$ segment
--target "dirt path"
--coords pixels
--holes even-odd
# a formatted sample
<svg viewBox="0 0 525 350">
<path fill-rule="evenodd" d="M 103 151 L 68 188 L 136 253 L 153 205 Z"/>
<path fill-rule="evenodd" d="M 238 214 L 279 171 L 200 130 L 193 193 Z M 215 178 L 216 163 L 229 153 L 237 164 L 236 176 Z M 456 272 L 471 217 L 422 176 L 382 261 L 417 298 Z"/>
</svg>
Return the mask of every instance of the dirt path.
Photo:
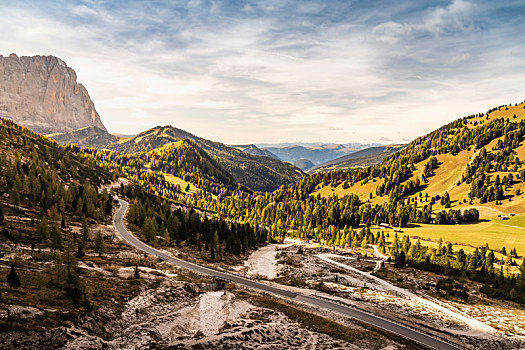
<svg viewBox="0 0 525 350">
<path fill-rule="evenodd" d="M 525 230 L 525 227 L 523 227 L 511 225 L 501 223 L 495 222 L 495 224 L 509 227 L 520 229 Z"/>
</svg>

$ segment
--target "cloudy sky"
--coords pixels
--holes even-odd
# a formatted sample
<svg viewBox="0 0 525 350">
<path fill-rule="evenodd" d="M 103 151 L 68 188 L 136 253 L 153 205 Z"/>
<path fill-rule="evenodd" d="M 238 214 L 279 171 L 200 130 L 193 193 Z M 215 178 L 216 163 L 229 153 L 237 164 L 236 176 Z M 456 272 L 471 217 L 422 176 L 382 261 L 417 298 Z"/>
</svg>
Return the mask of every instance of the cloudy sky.
<svg viewBox="0 0 525 350">
<path fill-rule="evenodd" d="M 484 111 L 493 106 L 523 101 L 525 97 L 525 1 L 400 1 L 345 0 L 307 1 L 90 1 L 0 1 L 0 54 L 37 55 L 56 55 L 77 71 L 78 80 L 86 86 L 104 123 L 111 132 L 135 133 L 157 125 L 170 124 L 204 137 L 229 143 L 301 141 L 344 142 L 398 142 L 415 138 L 461 116 Z"/>
</svg>

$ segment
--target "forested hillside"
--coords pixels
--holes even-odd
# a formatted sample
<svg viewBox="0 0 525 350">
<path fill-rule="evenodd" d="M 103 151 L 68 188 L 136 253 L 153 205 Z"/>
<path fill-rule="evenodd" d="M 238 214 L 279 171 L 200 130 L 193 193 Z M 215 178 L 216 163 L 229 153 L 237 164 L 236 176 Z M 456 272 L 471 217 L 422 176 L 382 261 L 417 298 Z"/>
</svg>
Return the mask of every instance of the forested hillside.
<svg viewBox="0 0 525 350">
<path fill-rule="evenodd" d="M 112 174 L 97 167 L 94 163 L 82 161 L 76 156 L 59 147 L 56 143 L 41 135 L 35 133 L 8 120 L 0 119 L 0 163 L 1 175 L 0 188 L 11 204 L 36 208 L 39 204 L 44 216 L 49 212 L 55 214 L 67 212 L 95 218 L 104 215 L 97 211 L 105 205 L 99 205 L 98 200 L 97 188 L 103 184 L 112 180 Z"/>
<path fill-rule="evenodd" d="M 82 148 L 83 155 L 112 172 L 117 173 L 142 186 L 151 192 L 169 198 L 176 198 L 177 194 L 181 195 L 195 193 L 198 189 L 202 194 L 206 193 L 216 195 L 227 192 L 238 187 L 231 175 L 222 169 L 220 165 L 205 152 L 195 142 L 188 140 L 165 144 L 146 152 L 140 152 L 125 154 L 113 151 L 90 148 Z M 74 152 L 81 152 L 80 148 L 75 145 L 65 145 L 66 148 Z"/>
<path fill-rule="evenodd" d="M 268 230 L 262 227 L 239 222 L 223 220 L 216 216 L 206 215 L 199 211 L 191 208 L 174 206 L 172 202 L 162 199 L 147 192 L 140 185 L 122 189 L 122 194 L 131 201 L 131 205 L 128 217 L 128 223 L 136 227 L 136 231 L 142 239 L 152 245 L 168 247 L 173 246 L 194 249 L 199 252 L 204 251 L 205 259 L 212 262 L 218 262 L 226 259 L 227 255 L 234 255 L 238 256 L 268 241 Z"/>
<path fill-rule="evenodd" d="M 11 264 L 9 269 L 1 263 L 0 278 L 9 283 L 9 291 L 2 290 L 2 303 L 6 305 L 37 305 L 56 310 L 45 313 L 47 327 L 57 326 L 63 312 L 67 312 L 71 318 L 93 307 L 93 290 L 105 282 L 99 279 L 94 282 L 91 277 L 81 273 L 77 262 L 89 251 L 98 250 L 102 253 L 104 241 L 101 235 L 96 241 L 90 234 L 89 226 L 102 224 L 110 220 L 114 200 L 107 191 L 99 191 L 99 187 L 113 180 L 113 175 L 94 164 L 64 150 L 53 141 L 5 119 L 0 119 L 0 257 Z M 0 320 L 2 329 L 29 329 L 32 325 L 9 318 Z M 108 300 L 101 296 L 97 301 Z M 75 232 L 74 227 L 82 229 Z"/>
<path fill-rule="evenodd" d="M 430 203 L 434 197 L 435 206 L 443 209 L 451 207 L 466 207 L 488 203 L 493 210 L 483 209 L 483 213 L 513 211 L 521 205 L 523 197 L 523 162 L 525 151 L 523 140 L 525 129 L 525 113 L 524 104 L 512 106 L 503 106 L 491 110 L 486 113 L 470 116 L 457 120 L 425 136 L 418 138 L 405 149 L 386 159 L 379 165 L 347 172 L 335 172 L 313 175 L 299 185 L 312 193 L 324 196 L 335 194 L 341 196 L 347 193 L 358 194 L 362 200 L 370 200 L 378 204 L 385 201 L 395 201 L 404 198 L 420 206 L 424 203 Z M 441 203 L 440 197 L 445 197 L 445 203 Z"/>
<path fill-rule="evenodd" d="M 155 288 L 148 280 L 141 281 L 138 265 L 152 266 L 146 257 L 142 258 L 121 258 L 120 254 L 130 250 L 117 239 L 110 223 L 115 202 L 108 187 L 124 169 L 146 169 L 146 173 L 137 172 L 128 176 L 137 184 L 151 182 L 151 186 L 138 186 L 122 187 L 121 192 L 130 202 L 128 223 L 135 233 L 150 244 L 161 246 L 174 246 L 201 258 L 213 262 L 229 261 L 268 240 L 268 229 L 244 223 L 224 220 L 217 216 L 203 215 L 200 211 L 174 206 L 172 201 L 161 198 L 162 193 L 172 192 L 181 198 L 188 197 L 211 201 L 215 192 L 223 196 L 242 188 L 205 152 L 192 141 L 180 141 L 137 154 L 121 155 L 115 152 L 83 148 L 75 145 L 59 146 L 50 139 L 4 119 L 0 119 L 0 280 L 0 303 L 7 316 L 0 319 L 2 331 L 42 332 L 60 327 L 66 321 L 76 325 L 83 325 L 86 319 L 108 320 L 121 312 L 126 301 L 137 295 L 141 287 Z M 134 278 L 128 279 L 103 272 L 114 270 L 117 266 L 135 266 Z M 195 183 L 205 189 L 181 188 L 180 183 L 173 186 L 175 175 Z M 18 308 L 37 311 L 36 316 L 27 317 L 9 313 Z M 89 333 L 103 337 L 106 333 L 98 328 L 89 328 Z M 168 180 L 161 183 L 156 180 L 167 176 Z"/>
<path fill-rule="evenodd" d="M 193 141 L 201 147 L 205 151 L 226 171 L 231 174 L 236 181 L 253 190 L 262 191 L 272 191 L 283 185 L 291 184 L 301 179 L 304 175 L 301 170 L 290 164 L 282 162 L 278 160 L 263 156 L 252 155 L 220 143 L 211 141 L 198 137 L 179 129 L 169 126 L 164 127 L 157 127 L 144 132 L 124 142 L 108 146 L 114 150 L 123 153 L 130 153 L 148 151 L 166 144 L 187 139 Z"/>
</svg>

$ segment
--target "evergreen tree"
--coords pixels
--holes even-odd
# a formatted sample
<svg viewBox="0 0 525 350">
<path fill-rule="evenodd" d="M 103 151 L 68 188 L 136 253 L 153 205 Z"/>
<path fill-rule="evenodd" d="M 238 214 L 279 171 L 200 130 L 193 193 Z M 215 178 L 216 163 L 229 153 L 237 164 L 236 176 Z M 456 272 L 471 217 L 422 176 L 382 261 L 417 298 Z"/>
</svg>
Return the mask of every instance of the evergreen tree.
<svg viewBox="0 0 525 350">
<path fill-rule="evenodd" d="M 62 234 L 56 225 L 52 225 L 50 230 L 50 234 L 51 248 L 55 251 L 58 249 L 62 249 L 63 243 L 63 239 Z"/>
<path fill-rule="evenodd" d="M 171 241 L 170 236 L 168 229 L 165 229 L 165 231 L 163 237 L 163 244 L 166 246 L 170 246 Z"/>
<path fill-rule="evenodd" d="M 81 258 L 85 256 L 84 248 L 84 244 L 83 240 L 79 240 L 78 243 L 77 248 L 77 252 L 76 257 L 80 259 Z"/>
<path fill-rule="evenodd" d="M 519 268 L 520 275 L 519 276 L 519 280 L 522 288 L 525 289 L 525 258 L 522 262 L 522 263 Z"/>
<path fill-rule="evenodd" d="M 513 262 L 511 256 L 507 255 L 504 263 L 505 271 L 506 275 L 509 276 L 510 274 L 510 270 Z"/>
<path fill-rule="evenodd" d="M 395 260 L 395 266 L 398 267 L 405 267 L 406 263 L 406 256 L 403 250 L 402 250 L 396 255 Z"/>
<path fill-rule="evenodd" d="M 153 218 L 148 218 L 144 221 L 144 225 L 142 231 L 148 243 L 149 242 L 153 242 L 157 234 L 157 231 L 156 224 Z"/>
<path fill-rule="evenodd" d="M 82 236 L 82 242 L 84 247 L 89 239 L 89 228 L 87 218 L 84 216 L 82 219 L 82 230 L 81 228 Z"/>
<path fill-rule="evenodd" d="M 48 219 L 44 216 L 37 226 L 36 232 L 37 238 L 38 238 L 40 242 L 45 242 L 49 237 L 49 228 L 47 220 Z"/>
<path fill-rule="evenodd" d="M 216 259 L 216 249 L 217 251 L 219 244 L 219 240 L 218 233 L 219 232 L 215 231 L 213 236 L 210 248 L 210 257 L 212 261 L 215 261 Z"/>
<path fill-rule="evenodd" d="M 72 254 L 72 247 L 70 241 L 66 246 L 65 258 L 66 268 L 66 284 L 65 289 L 67 293 L 72 299 L 74 305 L 78 306 L 81 300 L 83 292 L 83 288 L 78 271 L 78 262 L 76 258 Z"/>
<path fill-rule="evenodd" d="M 105 248 L 104 239 L 102 235 L 101 231 L 98 231 L 95 239 L 95 243 L 94 248 L 100 257 L 104 251 Z"/>
<path fill-rule="evenodd" d="M 14 286 L 16 288 L 20 286 L 21 284 L 20 278 L 19 277 L 15 269 L 15 266 L 13 262 L 11 265 L 10 271 L 7 277 L 7 282 L 9 285 L 11 290 Z"/>
<path fill-rule="evenodd" d="M 4 225 L 5 221 L 5 219 L 3 209 L 1 203 L 0 205 L 0 226 L 3 225 Z"/>
</svg>

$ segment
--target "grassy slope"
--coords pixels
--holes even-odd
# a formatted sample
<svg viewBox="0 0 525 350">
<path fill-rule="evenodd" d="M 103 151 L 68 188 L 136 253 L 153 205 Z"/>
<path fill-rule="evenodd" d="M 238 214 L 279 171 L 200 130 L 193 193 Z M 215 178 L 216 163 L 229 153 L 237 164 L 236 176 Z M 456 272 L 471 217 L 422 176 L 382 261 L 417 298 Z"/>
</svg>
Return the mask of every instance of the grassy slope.
<svg viewBox="0 0 525 350">
<path fill-rule="evenodd" d="M 150 171 L 162 174 L 167 182 L 171 183 L 175 185 L 180 185 L 181 192 L 185 194 L 194 194 L 203 189 L 198 187 L 194 184 L 172 174 L 164 172 L 154 171 L 150 169 L 150 164 L 148 163 L 144 166 Z M 187 141 L 177 141 L 175 142 L 169 143 L 154 149 L 149 152 L 160 154 L 162 151 L 169 150 L 169 147 L 178 147 L 176 148 L 183 147 Z M 189 190 L 187 191 L 185 190 L 189 184 Z M 211 196 L 216 197 L 215 194 Z"/>
<path fill-rule="evenodd" d="M 468 251 L 487 242 L 491 248 L 499 249 L 504 245 L 508 250 L 515 247 L 520 255 L 525 255 L 525 185 L 522 181 L 506 189 L 505 194 L 514 194 L 518 188 L 523 193 L 519 196 L 513 196 L 512 201 L 504 200 L 499 206 L 493 202 L 481 204 L 476 200 L 470 205 L 468 194 L 470 190 L 470 185 L 465 183 L 457 186 L 467 165 L 474 159 L 477 154 L 472 147 L 468 150 L 462 151 L 456 155 L 448 154 L 443 154 L 436 156 L 440 164 L 434 176 L 430 177 L 428 185 L 421 192 L 423 196 L 427 193 L 431 197 L 449 192 L 452 202 L 452 208 L 459 209 L 474 207 L 480 211 L 480 216 L 484 221 L 476 224 L 466 225 L 419 225 L 403 230 L 412 237 L 419 237 L 437 242 L 441 237 L 446 242 L 452 242 Z M 369 200 L 369 194 L 373 193 L 372 204 L 378 204 L 388 199 L 387 195 L 379 198 L 375 194 L 375 188 L 385 180 L 381 179 L 375 182 L 369 182 L 365 184 L 358 183 L 346 189 L 340 185 L 336 188 L 325 186 L 318 188 L 314 195 L 330 196 L 334 194 L 341 196 L 351 193 L 357 194 L 364 201 Z M 468 126 L 472 127 L 498 118 L 508 118 L 518 121 L 525 119 L 525 102 L 517 106 L 504 107 L 491 113 L 486 117 L 477 117 L 470 120 Z M 503 222 L 497 219 L 498 215 L 510 212 L 524 214 Z M 412 178 L 421 177 L 425 165 L 428 159 L 417 164 Z M 514 151 L 521 161 L 525 160 L 525 141 Z M 499 139 L 491 141 L 485 148 L 490 152 Z M 498 174 L 502 177 L 510 173 L 494 172 L 489 174 L 494 178 Z M 436 211 L 445 209 L 437 203 L 433 208 Z M 420 197 L 418 192 L 411 197 Z"/>
</svg>

